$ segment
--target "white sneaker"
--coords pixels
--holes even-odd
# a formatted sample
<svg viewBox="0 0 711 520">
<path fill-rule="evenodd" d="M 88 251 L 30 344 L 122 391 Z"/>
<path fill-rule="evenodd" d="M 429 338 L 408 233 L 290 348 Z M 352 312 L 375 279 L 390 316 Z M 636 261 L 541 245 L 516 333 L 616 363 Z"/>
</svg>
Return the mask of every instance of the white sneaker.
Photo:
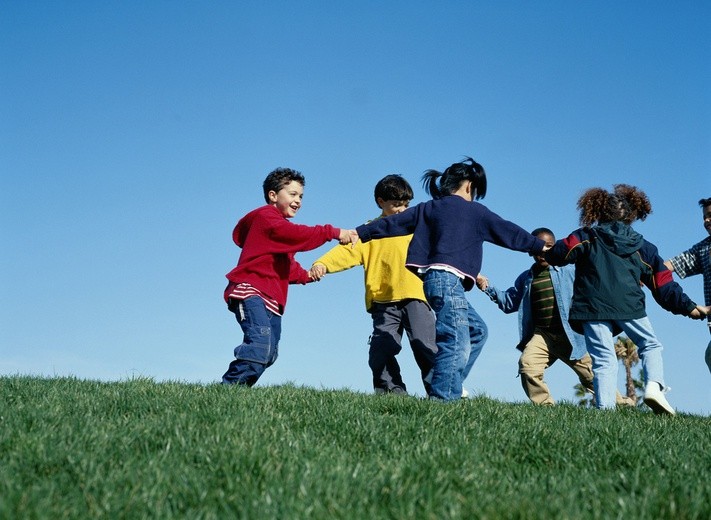
<svg viewBox="0 0 711 520">
<path fill-rule="evenodd" d="M 465 388 L 463 388 L 461 398 L 463 399 L 467 399 L 469 396 L 470 395 L 467 389 Z"/>
<path fill-rule="evenodd" d="M 661 384 L 650 380 L 645 386 L 644 403 L 652 409 L 655 414 L 664 414 L 675 415 L 675 411 L 663 394 L 672 389 L 669 387 L 662 388 Z"/>
</svg>

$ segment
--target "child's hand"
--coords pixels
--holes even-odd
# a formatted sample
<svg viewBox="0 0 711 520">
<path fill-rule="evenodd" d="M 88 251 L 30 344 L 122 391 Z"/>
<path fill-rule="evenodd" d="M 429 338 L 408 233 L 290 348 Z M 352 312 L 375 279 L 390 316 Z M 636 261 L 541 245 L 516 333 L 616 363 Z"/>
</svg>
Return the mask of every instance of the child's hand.
<svg viewBox="0 0 711 520">
<path fill-rule="evenodd" d="M 316 281 L 320 281 L 326 273 L 327 271 L 326 267 L 322 264 L 313 264 L 309 271 L 309 275 L 312 280 Z"/>
<path fill-rule="evenodd" d="M 487 277 L 483 275 L 479 274 L 476 279 L 476 284 L 478 288 L 482 291 L 484 291 L 488 288 L 489 284 L 489 281 Z"/>
<path fill-rule="evenodd" d="M 711 313 L 711 306 L 705 306 L 697 305 L 695 309 L 694 308 L 688 316 L 693 319 L 699 320 L 703 319 Z"/>
<path fill-rule="evenodd" d="M 353 229 L 341 229 L 339 237 L 339 243 L 343 245 L 349 244 L 354 245 L 358 240 L 358 236 L 357 232 Z"/>
</svg>

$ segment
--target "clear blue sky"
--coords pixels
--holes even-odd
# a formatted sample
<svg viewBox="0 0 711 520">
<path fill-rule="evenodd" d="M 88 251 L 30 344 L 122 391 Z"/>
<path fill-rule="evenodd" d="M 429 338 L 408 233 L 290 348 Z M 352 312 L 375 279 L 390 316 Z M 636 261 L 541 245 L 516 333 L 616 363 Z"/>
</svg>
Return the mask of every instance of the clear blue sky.
<svg viewBox="0 0 711 520">
<path fill-rule="evenodd" d="M 208 383 L 219 381 L 242 334 L 222 299 L 225 277 L 240 254 L 230 237 L 237 218 L 262 203 L 261 182 L 272 168 L 283 165 L 303 171 L 307 180 L 304 205 L 294 222 L 354 227 L 378 214 L 371 188 L 384 174 L 401 173 L 414 185 L 417 203 L 427 198 L 418 181 L 425 168 L 441 169 L 469 154 L 487 167 L 489 187 L 485 205 L 529 230 L 545 224 L 561 236 L 577 227 L 576 199 L 586 187 L 628 183 L 644 189 L 653 201 L 654 214 L 636 226 L 668 258 L 706 237 L 697 200 L 711 195 L 711 2 L 587 1 L 306 2 L 64 1 L 13 2 L 0 0 L 0 374 L 68 375 L 109 381 L 138 377 Z M 371 391 L 366 342 L 372 325 L 363 305 L 362 270 L 354 269 L 312 285 L 292 287 L 284 320 L 280 358 L 258 384 L 281 383 Z M 710 336 L 705 324 L 662 311 L 648 296 L 649 315 L 663 344 L 670 403 L 682 411 L 711 414 L 711 379 L 702 357 Z M 526 400 L 517 378 L 517 323 L 476 290 L 468 296 L 490 326 L 490 339 L 465 385 L 470 391 L 509 401 Z M 531 263 L 527 255 L 486 246 L 483 270 L 495 285 L 506 287 Z M 549 369 L 547 378 L 557 399 L 573 399 L 574 373 L 561 364 Z M 411 390 L 422 393 L 409 346 L 399 355 Z M 702 279 L 698 276 L 680 282 L 690 296 L 703 302 Z M 333 243 L 297 257 L 306 268 Z"/>
</svg>

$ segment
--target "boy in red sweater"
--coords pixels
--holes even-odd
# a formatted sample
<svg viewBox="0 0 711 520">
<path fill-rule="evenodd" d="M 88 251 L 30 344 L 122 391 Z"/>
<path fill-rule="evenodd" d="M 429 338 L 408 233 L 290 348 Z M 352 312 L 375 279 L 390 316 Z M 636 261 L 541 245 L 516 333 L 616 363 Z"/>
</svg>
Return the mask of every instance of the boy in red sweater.
<svg viewBox="0 0 711 520">
<path fill-rule="evenodd" d="M 336 228 L 330 225 L 308 226 L 294 224 L 289 221 L 301 207 L 306 178 L 300 172 L 287 168 L 277 168 L 268 175 L 263 184 L 265 205 L 250 212 L 239 221 L 233 231 L 233 240 L 242 250 L 236 267 L 226 275 L 229 281 L 224 294 L 229 310 L 233 312 L 244 334 L 243 342 L 233 350 L 235 358 L 222 378 L 222 383 L 253 386 L 266 369 L 276 361 L 281 330 L 281 317 L 286 306 L 288 285 L 294 283 L 305 284 L 313 280 L 307 271 L 301 267 L 294 257 L 296 252 L 312 250 L 333 239 L 338 239 L 341 244 L 350 243 L 356 231 Z"/>
</svg>

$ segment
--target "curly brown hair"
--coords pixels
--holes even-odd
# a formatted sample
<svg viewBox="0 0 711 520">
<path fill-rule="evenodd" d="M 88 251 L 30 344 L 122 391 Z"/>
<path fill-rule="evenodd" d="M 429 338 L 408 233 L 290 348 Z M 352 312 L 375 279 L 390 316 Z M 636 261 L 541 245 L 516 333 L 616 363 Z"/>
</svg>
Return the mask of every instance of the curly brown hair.
<svg viewBox="0 0 711 520">
<path fill-rule="evenodd" d="M 582 226 L 591 226 L 596 223 L 602 223 L 620 221 L 629 224 L 637 220 L 644 220 L 652 211 L 652 206 L 646 194 L 638 188 L 627 184 L 615 184 L 613 193 L 601 188 L 591 188 L 586 190 L 577 201 L 577 208 L 580 212 L 579 220 Z"/>
</svg>

